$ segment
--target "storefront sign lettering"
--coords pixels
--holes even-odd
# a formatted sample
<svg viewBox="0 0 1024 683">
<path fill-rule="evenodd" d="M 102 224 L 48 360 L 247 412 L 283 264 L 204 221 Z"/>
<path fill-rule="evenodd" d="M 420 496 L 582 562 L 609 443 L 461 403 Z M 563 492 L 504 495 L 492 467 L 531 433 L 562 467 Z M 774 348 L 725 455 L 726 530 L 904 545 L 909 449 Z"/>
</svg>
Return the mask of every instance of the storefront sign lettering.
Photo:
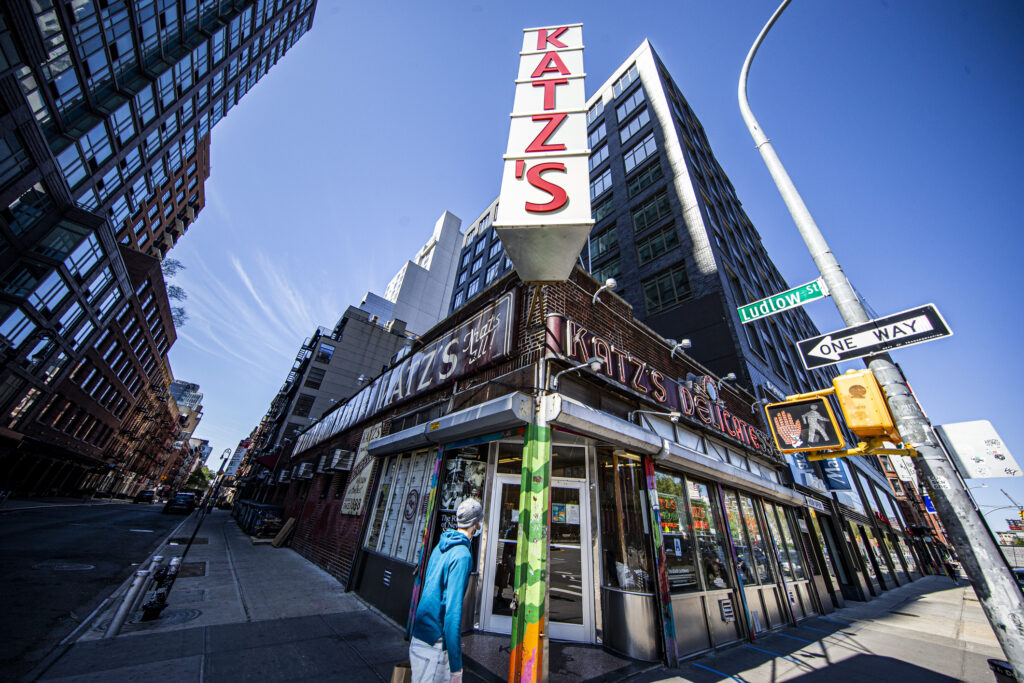
<svg viewBox="0 0 1024 683">
<path fill-rule="evenodd" d="M 551 315 L 548 319 L 548 345 L 550 350 L 575 362 L 584 362 L 590 358 L 597 357 L 604 361 L 601 373 L 635 393 L 651 398 L 667 411 L 678 412 L 756 450 L 769 454 L 774 453 L 770 438 L 763 432 L 734 414 L 718 401 L 713 388 L 714 382 L 708 378 L 699 386 L 688 388 L 685 382 L 672 379 L 643 360 L 597 336 L 574 321 Z"/>
<path fill-rule="evenodd" d="M 372 478 L 374 459 L 368 455 L 368 443 L 381 435 L 382 423 L 377 423 L 364 430 L 350 474 L 348 484 L 345 490 L 341 508 L 342 514 L 361 515 L 369 489 L 369 485 Z"/>
<path fill-rule="evenodd" d="M 437 388 L 446 382 L 472 372 L 508 355 L 511 351 L 515 300 L 513 292 L 508 292 L 472 318 L 439 339 L 421 349 L 383 374 L 337 409 L 299 436 L 294 453 L 298 454 L 351 426 L 370 418 L 381 411 Z"/>
</svg>

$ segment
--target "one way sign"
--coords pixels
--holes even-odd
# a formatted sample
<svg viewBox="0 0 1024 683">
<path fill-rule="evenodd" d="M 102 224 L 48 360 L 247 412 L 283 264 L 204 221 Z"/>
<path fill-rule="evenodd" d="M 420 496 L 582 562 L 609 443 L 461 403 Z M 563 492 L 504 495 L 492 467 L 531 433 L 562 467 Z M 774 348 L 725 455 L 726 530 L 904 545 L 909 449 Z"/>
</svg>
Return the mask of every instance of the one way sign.
<svg viewBox="0 0 1024 683">
<path fill-rule="evenodd" d="M 934 304 L 929 304 L 824 335 L 797 342 L 803 365 L 809 370 L 849 360 L 953 335 L 951 331 Z"/>
</svg>

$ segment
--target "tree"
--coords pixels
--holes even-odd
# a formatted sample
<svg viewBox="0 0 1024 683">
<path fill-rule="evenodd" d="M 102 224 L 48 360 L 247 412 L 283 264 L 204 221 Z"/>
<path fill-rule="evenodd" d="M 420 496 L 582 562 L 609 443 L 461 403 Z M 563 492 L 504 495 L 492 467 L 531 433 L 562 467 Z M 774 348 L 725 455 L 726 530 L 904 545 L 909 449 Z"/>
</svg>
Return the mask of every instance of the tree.
<svg viewBox="0 0 1024 683">
<path fill-rule="evenodd" d="M 185 301 L 188 297 L 188 296 L 184 289 L 177 285 L 167 285 L 167 293 L 169 299 L 177 301 Z"/>
<path fill-rule="evenodd" d="M 183 326 L 188 319 L 188 315 L 184 307 L 177 306 L 179 307 L 171 307 L 172 320 L 175 328 L 179 328 Z"/>
<path fill-rule="evenodd" d="M 177 275 L 182 270 L 187 269 L 179 260 L 172 258 L 165 258 L 161 263 L 161 268 L 165 278 L 171 278 Z"/>
<path fill-rule="evenodd" d="M 211 481 L 215 475 L 205 466 L 200 466 L 191 474 L 184 484 L 184 488 L 192 489 L 196 489 L 204 491 L 208 489 Z"/>
</svg>

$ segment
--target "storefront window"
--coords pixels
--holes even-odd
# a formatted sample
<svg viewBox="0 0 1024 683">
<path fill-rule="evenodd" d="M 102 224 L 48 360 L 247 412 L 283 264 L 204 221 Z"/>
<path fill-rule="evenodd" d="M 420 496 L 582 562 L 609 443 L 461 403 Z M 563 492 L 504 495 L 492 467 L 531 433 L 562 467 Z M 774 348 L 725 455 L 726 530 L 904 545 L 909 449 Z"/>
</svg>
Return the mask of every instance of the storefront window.
<svg viewBox="0 0 1024 683">
<path fill-rule="evenodd" d="M 649 548 L 651 544 L 645 497 L 646 482 L 640 456 L 616 451 L 606 446 L 599 446 L 597 450 L 600 500 L 603 585 L 623 590 L 652 593 L 653 587 Z"/>
<path fill-rule="evenodd" d="M 764 584 L 773 582 L 767 550 L 757 519 L 754 501 L 751 497 L 741 494 L 739 498 L 745 526 L 759 582 Z"/>
<path fill-rule="evenodd" d="M 523 446 L 521 440 L 517 443 L 501 442 L 498 447 L 497 472 L 503 474 L 512 474 L 521 475 L 522 471 L 522 458 Z"/>
<path fill-rule="evenodd" d="M 724 545 L 724 539 L 721 534 L 714 509 L 714 496 L 708 484 L 699 481 L 687 479 L 687 491 L 689 495 L 693 534 L 697 545 L 699 558 L 707 589 L 712 590 L 731 587 Z"/>
<path fill-rule="evenodd" d="M 869 557 L 867 548 L 859 532 L 859 527 L 850 522 L 849 526 L 852 539 L 860 554 L 866 571 L 869 577 L 872 581 L 877 582 L 877 575 L 875 571 L 874 566 Z"/>
<path fill-rule="evenodd" d="M 375 505 L 365 545 L 369 549 L 376 549 L 379 541 L 385 509 L 388 503 L 392 480 L 397 460 L 389 457 L 385 462 Z"/>
<path fill-rule="evenodd" d="M 759 583 L 754 564 L 753 553 L 744 533 L 744 524 L 736 492 L 727 489 L 724 493 L 728 526 L 737 560 L 737 570 L 741 582 L 745 585 L 755 585 Z"/>
<path fill-rule="evenodd" d="M 422 451 L 414 454 L 408 454 L 389 459 L 379 488 L 372 521 L 366 543 L 366 547 L 405 562 L 413 562 L 421 544 L 425 510 L 436 451 Z"/>
<path fill-rule="evenodd" d="M 665 550 L 666 562 L 670 592 L 675 593 L 694 591 L 700 588 L 697 576 L 696 568 L 692 526 L 687 513 L 687 504 L 684 491 L 684 481 L 682 476 L 658 470 L 656 474 L 656 483 L 661 519 L 662 542 Z"/>
<path fill-rule="evenodd" d="M 864 538 L 878 565 L 878 569 L 881 574 L 881 578 L 891 587 L 894 580 L 890 572 L 887 560 L 888 550 L 885 545 L 884 539 L 880 539 L 874 534 L 870 528 L 863 526 L 862 530 L 864 534 Z"/>
<path fill-rule="evenodd" d="M 777 555 L 781 569 L 786 578 L 793 580 L 801 580 L 806 578 L 802 561 L 798 550 L 794 543 L 794 537 L 785 508 L 766 501 L 764 503 L 765 514 L 769 529 L 777 550 Z"/>
<path fill-rule="evenodd" d="M 448 455 L 442 469 L 439 485 L 438 507 L 439 511 L 439 532 L 457 528 L 456 513 L 458 507 L 466 498 L 474 498 L 485 505 L 484 489 L 487 465 L 486 458 L 487 444 L 478 447 L 460 449 L 452 455 Z M 481 460 L 481 450 L 483 455 Z"/>
<path fill-rule="evenodd" d="M 836 574 L 832 556 L 829 547 L 829 542 L 824 535 L 821 522 L 819 520 L 817 515 L 812 511 L 810 515 L 811 524 L 821 552 L 824 560 L 824 567 L 827 573 L 832 580 L 834 586 L 836 582 Z"/>
</svg>

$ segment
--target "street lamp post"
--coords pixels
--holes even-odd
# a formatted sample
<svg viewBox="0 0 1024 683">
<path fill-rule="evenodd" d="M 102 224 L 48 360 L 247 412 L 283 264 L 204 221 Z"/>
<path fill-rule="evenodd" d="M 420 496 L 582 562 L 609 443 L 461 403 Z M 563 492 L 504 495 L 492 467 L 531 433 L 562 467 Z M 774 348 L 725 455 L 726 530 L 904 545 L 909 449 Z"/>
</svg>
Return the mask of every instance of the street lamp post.
<svg viewBox="0 0 1024 683">
<path fill-rule="evenodd" d="M 1024 596 L 1008 570 L 999 550 L 974 507 L 955 470 L 938 443 L 930 423 L 912 394 L 903 375 L 887 354 L 877 354 L 865 360 L 884 391 L 898 431 L 904 440 L 918 451 L 917 466 L 922 477 L 935 494 L 935 506 L 996 635 L 1019 683 L 1024 683 Z M 762 41 L 791 0 L 783 0 L 755 40 L 742 67 L 738 87 L 739 106 L 746 125 L 846 325 L 851 326 L 869 321 L 869 317 L 808 209 L 750 108 L 746 93 L 749 68 Z"/>
</svg>

